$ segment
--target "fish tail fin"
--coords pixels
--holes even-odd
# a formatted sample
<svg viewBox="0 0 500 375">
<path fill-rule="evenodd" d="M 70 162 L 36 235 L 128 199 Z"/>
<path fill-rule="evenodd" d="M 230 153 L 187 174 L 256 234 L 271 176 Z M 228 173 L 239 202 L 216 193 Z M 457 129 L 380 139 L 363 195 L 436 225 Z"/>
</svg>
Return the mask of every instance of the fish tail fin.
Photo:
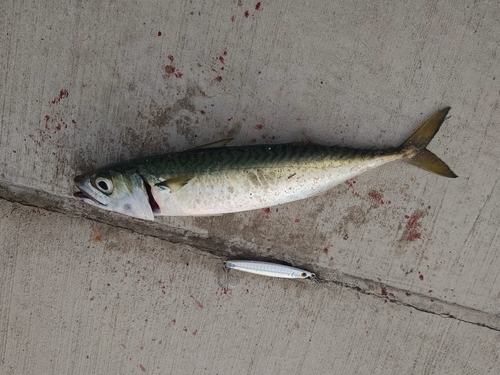
<svg viewBox="0 0 500 375">
<path fill-rule="evenodd" d="M 426 148 L 437 132 L 444 121 L 451 107 L 447 107 L 436 114 L 429 119 L 402 144 L 400 148 L 407 156 L 403 157 L 403 161 L 423 169 L 445 177 L 456 178 L 457 176 L 442 160 Z"/>
</svg>

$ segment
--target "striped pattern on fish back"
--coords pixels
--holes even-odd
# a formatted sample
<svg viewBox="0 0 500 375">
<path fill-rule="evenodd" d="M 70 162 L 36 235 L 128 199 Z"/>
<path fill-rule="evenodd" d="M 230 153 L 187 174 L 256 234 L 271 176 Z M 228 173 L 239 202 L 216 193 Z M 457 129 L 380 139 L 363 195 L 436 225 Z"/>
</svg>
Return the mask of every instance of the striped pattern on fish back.
<svg viewBox="0 0 500 375">
<path fill-rule="evenodd" d="M 125 164 L 116 166 L 115 170 L 120 171 L 121 167 L 128 170 L 137 168 L 141 170 L 146 170 L 153 175 L 176 175 L 186 173 L 199 173 L 235 169 L 260 168 L 277 168 L 298 165 L 310 165 L 311 168 L 322 167 L 336 163 L 340 166 L 349 163 L 379 156 L 391 154 L 396 150 L 372 150 L 316 145 L 280 144 L 282 145 L 262 145 L 193 150 L 133 160 Z"/>
</svg>

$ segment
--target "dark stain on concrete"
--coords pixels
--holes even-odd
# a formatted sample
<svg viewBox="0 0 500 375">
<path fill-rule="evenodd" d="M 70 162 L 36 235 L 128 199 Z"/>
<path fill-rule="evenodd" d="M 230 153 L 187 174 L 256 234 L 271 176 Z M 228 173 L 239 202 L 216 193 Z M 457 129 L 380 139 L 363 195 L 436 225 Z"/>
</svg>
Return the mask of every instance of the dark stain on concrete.
<svg viewBox="0 0 500 375">
<path fill-rule="evenodd" d="M 194 116 L 195 112 L 194 97 L 197 95 L 204 95 L 204 93 L 196 87 L 188 87 L 185 94 L 183 98 L 179 99 L 170 106 L 162 107 L 157 104 L 154 100 L 151 102 L 150 109 L 150 116 L 148 119 L 148 124 L 157 127 L 161 127 L 171 123 L 173 119 L 179 112 L 184 111 L 191 112 Z"/>
<path fill-rule="evenodd" d="M 362 227 L 366 223 L 367 219 L 367 211 L 361 206 L 355 206 L 347 208 L 347 213 L 341 218 L 338 226 L 334 231 L 346 241 L 352 234 L 354 230 Z"/>
</svg>

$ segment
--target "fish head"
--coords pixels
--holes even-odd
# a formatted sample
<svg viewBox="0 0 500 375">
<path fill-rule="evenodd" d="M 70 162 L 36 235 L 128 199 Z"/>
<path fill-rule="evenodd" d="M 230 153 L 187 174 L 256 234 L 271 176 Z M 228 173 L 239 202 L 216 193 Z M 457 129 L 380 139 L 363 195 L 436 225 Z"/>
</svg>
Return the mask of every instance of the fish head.
<svg viewBox="0 0 500 375">
<path fill-rule="evenodd" d="M 154 207 L 150 203 L 149 195 L 146 184 L 140 174 L 134 171 L 122 172 L 109 169 L 102 169 L 74 177 L 75 186 L 80 190 L 73 195 L 84 202 L 103 209 L 120 213 L 126 215 L 147 220 L 154 220 Z"/>
</svg>

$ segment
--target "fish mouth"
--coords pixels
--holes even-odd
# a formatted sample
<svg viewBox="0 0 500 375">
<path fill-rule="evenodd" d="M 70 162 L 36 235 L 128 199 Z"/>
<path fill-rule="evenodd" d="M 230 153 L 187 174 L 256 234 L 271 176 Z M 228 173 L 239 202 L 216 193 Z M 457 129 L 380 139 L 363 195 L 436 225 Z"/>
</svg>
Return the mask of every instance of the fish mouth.
<svg viewBox="0 0 500 375">
<path fill-rule="evenodd" d="M 73 196 L 78 199 L 85 202 L 86 201 L 90 200 L 91 201 L 97 205 L 104 206 L 106 206 L 107 205 L 100 202 L 90 195 L 83 190 L 79 190 L 79 191 L 74 192 Z"/>
</svg>

